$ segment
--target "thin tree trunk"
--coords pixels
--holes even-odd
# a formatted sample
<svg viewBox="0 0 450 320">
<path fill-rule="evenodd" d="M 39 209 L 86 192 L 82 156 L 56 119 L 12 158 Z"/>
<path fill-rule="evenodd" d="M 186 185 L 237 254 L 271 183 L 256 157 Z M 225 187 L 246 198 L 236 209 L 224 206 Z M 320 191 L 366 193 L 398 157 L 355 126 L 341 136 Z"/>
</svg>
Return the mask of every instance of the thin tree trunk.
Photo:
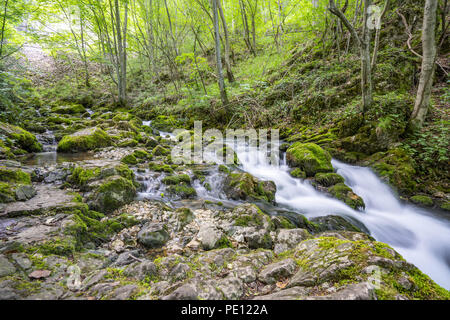
<svg viewBox="0 0 450 320">
<path fill-rule="evenodd" d="M 6 0 L 4 7 L 4 13 L 3 17 L 1 33 L 0 44 L 0 58 L 2 57 L 3 47 L 4 38 L 4 34 L 6 22 L 6 17 L 8 2 L 8 0 Z"/>
<path fill-rule="evenodd" d="M 230 52 L 229 35 L 227 26 L 226 22 L 221 3 L 221 0 L 218 0 L 217 3 L 222 23 L 222 26 L 224 31 L 225 43 L 224 47 L 225 51 L 225 61 L 227 76 L 229 83 L 231 83 L 235 81 L 234 75 L 233 75 L 231 67 L 230 58 Z"/>
<path fill-rule="evenodd" d="M 413 112 L 411 116 L 411 125 L 413 129 L 417 129 L 422 126 L 429 108 L 429 103 L 435 68 L 436 52 L 437 51 L 435 41 L 436 15 L 438 0 L 426 0 L 424 10 L 424 15 L 422 31 L 422 43 L 423 51 L 421 72 L 419 85 L 416 98 Z"/>
<path fill-rule="evenodd" d="M 375 39 L 374 44 L 373 54 L 371 64 L 372 73 L 374 69 L 375 69 L 377 60 L 377 56 L 379 47 L 380 35 L 381 26 L 381 22 L 385 15 L 388 9 L 389 5 L 389 0 L 386 0 L 384 8 L 379 18 L 379 21 L 377 22 Z"/>
<path fill-rule="evenodd" d="M 225 87 L 223 75 L 222 70 L 221 58 L 220 47 L 220 42 L 219 27 L 217 7 L 217 0 L 212 0 L 213 17 L 215 36 L 216 61 L 218 77 L 218 81 L 220 92 L 222 103 L 225 107 L 229 104 Z"/>
</svg>

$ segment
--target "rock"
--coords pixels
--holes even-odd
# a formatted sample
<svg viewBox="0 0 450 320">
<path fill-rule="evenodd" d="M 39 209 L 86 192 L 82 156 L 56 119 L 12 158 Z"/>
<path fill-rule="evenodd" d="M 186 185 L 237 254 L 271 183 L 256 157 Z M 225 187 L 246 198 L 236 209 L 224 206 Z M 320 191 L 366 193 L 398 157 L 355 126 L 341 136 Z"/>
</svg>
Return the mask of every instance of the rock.
<svg viewBox="0 0 450 320">
<path fill-rule="evenodd" d="M 245 240 L 250 248 L 253 249 L 263 248 L 270 249 L 272 248 L 272 239 L 270 235 L 270 233 L 263 229 L 264 230 L 257 230 L 251 233 L 247 233 L 245 236 Z"/>
<path fill-rule="evenodd" d="M 187 264 L 183 263 L 179 263 L 174 267 L 173 267 L 169 274 L 170 277 L 173 282 L 179 281 L 185 279 L 188 275 L 188 273 L 191 269 Z"/>
<path fill-rule="evenodd" d="M 373 288 L 370 284 L 364 282 L 362 283 L 352 284 L 341 290 L 337 292 L 327 296 L 306 297 L 306 300 L 377 300 L 375 292 Z"/>
<path fill-rule="evenodd" d="M 105 213 L 110 213 L 120 207 L 133 201 L 136 194 L 136 189 L 131 180 L 118 176 L 111 176 L 102 181 L 100 185 L 89 198 L 88 203 L 91 209 Z"/>
<path fill-rule="evenodd" d="M 197 235 L 197 237 L 201 244 L 204 250 L 210 250 L 216 248 L 220 240 L 224 235 L 221 231 L 217 229 L 214 225 L 210 224 L 205 224 L 200 226 L 200 229 Z"/>
<path fill-rule="evenodd" d="M 98 128 L 87 128 L 67 136 L 64 136 L 58 144 L 57 151 L 60 152 L 66 152 L 70 153 L 86 151 L 93 150 L 99 148 L 110 146 L 112 143 L 112 139 L 102 129 Z"/>
<path fill-rule="evenodd" d="M 170 238 L 166 225 L 162 223 L 152 223 L 152 222 L 143 226 L 139 233 L 138 232 L 137 238 L 138 242 L 148 248 L 159 248 L 163 246 Z"/>
<path fill-rule="evenodd" d="M 16 194 L 16 199 L 19 201 L 24 201 L 30 199 L 35 196 L 37 192 L 36 191 L 33 186 L 21 186 L 17 187 L 15 192 Z"/>
<path fill-rule="evenodd" d="M 115 289 L 110 298 L 112 300 L 125 300 L 129 299 L 132 295 L 138 292 L 138 288 L 136 285 L 132 284 L 128 285 L 126 285 L 122 287 Z"/>
<path fill-rule="evenodd" d="M 331 156 L 328 152 L 324 150 L 319 146 L 313 143 L 303 143 L 297 142 L 290 146 L 286 153 L 286 158 L 289 165 L 293 167 L 297 167 L 301 169 L 305 172 L 308 177 L 313 177 L 316 173 L 323 172 L 332 172 L 333 168 L 331 164 Z"/>
<path fill-rule="evenodd" d="M 103 269 L 103 270 L 96 271 L 90 276 L 85 279 L 84 280 L 82 284 L 82 289 L 85 290 L 86 290 L 95 285 L 99 282 L 105 278 L 108 273 L 107 270 Z"/>
<path fill-rule="evenodd" d="M 410 198 L 411 202 L 415 203 L 415 204 L 427 207 L 432 207 L 433 205 L 433 201 L 431 197 L 423 195 L 415 195 Z"/>
<path fill-rule="evenodd" d="M 20 127 L 5 123 L 0 122 L 0 136 L 5 136 L 13 142 L 13 146 L 18 147 L 29 152 L 38 152 L 42 151 L 42 146 L 37 140 L 36 136 L 27 131 Z"/>
<path fill-rule="evenodd" d="M 76 265 L 72 265 L 67 268 L 67 273 L 70 275 L 68 276 L 66 284 L 70 291 L 76 291 L 80 289 L 82 284 L 81 281 L 81 269 Z"/>
<path fill-rule="evenodd" d="M 157 267 L 153 262 L 145 260 L 145 261 L 139 263 L 135 265 L 131 266 L 125 270 L 125 274 L 132 277 L 142 281 L 143 280 L 147 277 L 151 277 L 156 276 L 158 272 Z"/>
<path fill-rule="evenodd" d="M 360 208 L 364 209 L 365 208 L 365 204 L 362 198 L 353 192 L 353 190 L 349 187 L 343 183 L 339 183 L 328 189 L 328 190 L 332 196 L 344 202 L 350 207 L 356 210 Z"/>
<path fill-rule="evenodd" d="M 0 300 L 16 300 L 20 299 L 20 296 L 18 295 L 14 289 L 7 287 L 3 288 L 0 288 Z"/>
<path fill-rule="evenodd" d="M 0 278 L 6 276 L 13 274 L 16 270 L 16 269 L 14 266 L 5 256 L 1 255 L 0 256 Z"/>
<path fill-rule="evenodd" d="M 9 216 L 32 215 L 37 215 L 52 211 L 52 212 L 67 211 L 67 208 L 71 208 L 76 209 L 83 205 L 75 200 L 74 195 L 50 185 L 41 184 L 36 187 L 36 195 L 32 198 L 24 202 L 17 202 L 6 205 L 0 212 L 0 216 L 5 215 Z"/>
<path fill-rule="evenodd" d="M 345 179 L 340 175 L 336 173 L 330 173 L 332 172 L 328 173 L 317 173 L 314 178 L 314 179 L 318 184 L 323 186 L 325 187 L 329 187 L 334 185 L 338 183 L 344 183 Z"/>
<path fill-rule="evenodd" d="M 22 253 L 13 253 L 12 256 L 13 259 L 18 266 L 23 269 L 26 270 L 30 269 L 32 265 L 32 262 L 28 259 L 26 255 Z"/>
<path fill-rule="evenodd" d="M 262 181 L 256 178 L 248 173 L 230 173 L 227 177 L 224 182 L 224 191 L 228 198 L 235 200 L 245 200 L 249 199 L 258 200 L 263 200 L 269 202 L 274 202 L 275 199 L 276 187 L 275 183 L 271 181 Z"/>
<path fill-rule="evenodd" d="M 243 296 L 244 292 L 243 282 L 239 278 L 231 276 L 229 276 L 223 279 L 222 279 L 218 282 L 217 289 L 219 289 L 223 294 L 223 298 L 229 300 L 237 300 L 239 299 Z"/>
<path fill-rule="evenodd" d="M 344 218 L 340 216 L 328 215 L 329 216 L 311 218 L 310 221 L 317 225 L 317 232 L 320 232 L 332 230 L 343 230 L 357 232 L 361 232 L 361 230 L 357 227 L 348 221 Z M 364 227 L 365 231 L 367 229 Z"/>
<path fill-rule="evenodd" d="M 255 269 L 250 266 L 248 266 L 244 267 L 238 268 L 234 270 L 233 271 L 236 277 L 240 279 L 245 283 L 250 283 L 255 281 L 257 277 L 257 275 Z"/>
<path fill-rule="evenodd" d="M 274 253 L 278 255 L 283 252 L 293 248 L 299 243 L 304 240 L 310 238 L 311 236 L 307 230 L 303 229 L 281 229 L 278 234 L 275 242 Z"/>
<path fill-rule="evenodd" d="M 31 279 L 39 279 L 46 278 L 50 276 L 51 272 L 50 270 L 36 270 L 34 271 L 28 275 Z"/>
<path fill-rule="evenodd" d="M 294 273 L 297 266 L 294 260 L 289 258 L 269 265 L 264 268 L 259 274 L 258 279 L 262 282 L 268 284 L 273 284 L 280 280 L 290 277 Z"/>
<path fill-rule="evenodd" d="M 198 294 L 196 288 L 191 284 L 185 284 L 175 290 L 170 294 L 166 296 L 162 297 L 162 300 L 198 300 Z"/>
<path fill-rule="evenodd" d="M 309 288 L 301 287 L 294 287 L 286 289 L 277 292 L 266 295 L 258 296 L 254 297 L 253 300 L 302 300 L 309 294 L 310 290 Z"/>
</svg>

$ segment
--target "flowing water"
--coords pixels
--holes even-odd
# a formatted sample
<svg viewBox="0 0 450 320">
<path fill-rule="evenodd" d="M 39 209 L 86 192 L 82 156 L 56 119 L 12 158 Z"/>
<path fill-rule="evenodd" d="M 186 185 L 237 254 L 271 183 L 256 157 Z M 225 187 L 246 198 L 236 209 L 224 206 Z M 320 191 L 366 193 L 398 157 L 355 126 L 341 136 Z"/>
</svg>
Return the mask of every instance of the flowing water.
<svg viewBox="0 0 450 320">
<path fill-rule="evenodd" d="M 274 181 L 277 187 L 276 202 L 278 207 L 301 213 L 310 218 L 318 216 L 337 215 L 356 220 L 363 224 L 370 233 L 376 240 L 389 244 L 407 260 L 415 265 L 443 287 L 450 290 L 450 219 L 444 215 L 402 203 L 390 188 L 368 168 L 349 165 L 336 160 L 332 161 L 333 166 L 351 188 L 364 199 L 366 206 L 365 210 L 359 211 L 352 209 L 342 202 L 330 197 L 311 186 L 308 180 L 293 178 L 289 173 L 290 168 L 286 165 L 285 154 L 276 165 L 270 164 L 266 152 L 256 148 L 252 148 L 247 145 L 238 145 L 227 142 L 235 150 L 241 163 L 240 169 L 261 179 Z M 221 192 L 224 174 L 218 172 L 214 167 L 210 175 L 204 180 L 211 185 L 211 191 L 207 190 L 197 181 L 193 184 L 200 198 L 224 201 L 227 197 Z M 157 197 L 164 191 L 164 185 L 160 183 L 163 175 L 147 180 L 147 189 L 140 194 L 140 198 Z"/>
</svg>

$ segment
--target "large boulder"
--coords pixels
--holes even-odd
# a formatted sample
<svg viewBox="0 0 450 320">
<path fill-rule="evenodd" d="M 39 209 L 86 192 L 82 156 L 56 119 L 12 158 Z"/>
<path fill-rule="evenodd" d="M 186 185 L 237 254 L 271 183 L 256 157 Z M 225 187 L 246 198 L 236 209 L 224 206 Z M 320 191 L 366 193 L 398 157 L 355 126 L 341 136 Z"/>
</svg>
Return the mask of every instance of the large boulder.
<svg viewBox="0 0 450 320">
<path fill-rule="evenodd" d="M 136 188 L 132 181 L 121 176 L 111 176 L 101 181 L 101 183 L 94 191 L 92 195 L 90 195 L 88 203 L 91 209 L 105 213 L 110 213 L 120 207 L 133 201 L 136 194 Z"/>
<path fill-rule="evenodd" d="M 287 150 L 286 157 L 288 164 L 293 167 L 297 167 L 301 169 L 305 172 L 308 177 L 313 177 L 316 173 L 323 172 L 332 172 L 333 168 L 331 164 L 331 156 L 328 152 L 324 150 L 319 146 L 313 143 L 306 143 L 296 142 Z"/>
<path fill-rule="evenodd" d="M 235 200 L 263 200 L 269 202 L 274 202 L 275 200 L 276 186 L 274 182 L 270 181 L 263 181 L 256 178 L 248 173 L 232 173 L 227 176 L 224 182 L 224 191 L 228 198 Z"/>
<path fill-rule="evenodd" d="M 64 136 L 58 144 L 57 151 L 62 152 L 72 153 L 86 151 L 109 146 L 112 144 L 112 140 L 110 136 L 100 128 L 88 128 L 76 132 L 68 136 Z"/>
<path fill-rule="evenodd" d="M 38 152 L 42 151 L 42 146 L 37 140 L 36 136 L 25 130 L 20 127 L 5 123 L 0 122 L 0 138 L 5 138 L 0 140 L 8 139 L 13 144 L 6 146 L 9 148 L 19 148 L 24 150 L 28 152 Z M 7 148 L 1 145 L 0 147 Z"/>
</svg>

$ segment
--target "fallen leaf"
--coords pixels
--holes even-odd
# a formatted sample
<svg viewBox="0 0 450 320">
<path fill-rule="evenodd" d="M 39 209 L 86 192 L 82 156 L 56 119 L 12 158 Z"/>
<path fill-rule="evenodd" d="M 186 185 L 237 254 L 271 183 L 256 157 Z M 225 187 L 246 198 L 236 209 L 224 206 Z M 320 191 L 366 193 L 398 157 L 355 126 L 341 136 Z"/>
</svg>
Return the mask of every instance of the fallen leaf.
<svg viewBox="0 0 450 320">
<path fill-rule="evenodd" d="M 29 274 L 30 279 L 31 278 L 34 279 L 38 279 L 45 278 L 51 275 L 51 271 L 47 270 L 36 270 Z"/>
</svg>

